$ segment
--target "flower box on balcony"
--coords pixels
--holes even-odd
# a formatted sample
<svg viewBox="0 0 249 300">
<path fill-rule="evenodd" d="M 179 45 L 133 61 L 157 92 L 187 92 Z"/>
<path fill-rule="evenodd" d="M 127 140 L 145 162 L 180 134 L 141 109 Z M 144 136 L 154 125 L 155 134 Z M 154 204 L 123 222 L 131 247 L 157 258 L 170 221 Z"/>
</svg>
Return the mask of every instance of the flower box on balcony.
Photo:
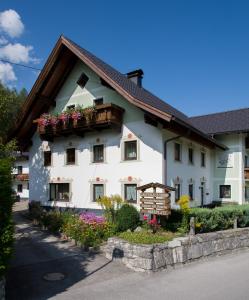
<svg viewBox="0 0 249 300">
<path fill-rule="evenodd" d="M 60 115 L 56 117 L 47 114 L 43 114 L 39 119 L 33 122 L 38 124 L 38 132 L 42 140 L 53 141 L 54 137 L 62 136 L 66 136 L 72 134 L 83 136 L 85 132 L 104 129 L 112 128 L 116 128 L 121 129 L 122 124 L 124 109 L 112 103 L 109 103 L 87 108 L 81 110 L 78 108 L 70 110 L 70 112 L 64 112 Z M 53 124 L 51 124 L 51 120 L 53 120 Z"/>
</svg>

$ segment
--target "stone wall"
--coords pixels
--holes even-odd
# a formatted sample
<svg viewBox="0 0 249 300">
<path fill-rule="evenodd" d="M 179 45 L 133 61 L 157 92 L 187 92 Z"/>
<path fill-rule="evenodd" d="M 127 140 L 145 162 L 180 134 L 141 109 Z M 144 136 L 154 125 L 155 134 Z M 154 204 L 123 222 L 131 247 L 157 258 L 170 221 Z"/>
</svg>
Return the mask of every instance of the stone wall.
<svg viewBox="0 0 249 300">
<path fill-rule="evenodd" d="M 3 280 L 0 280 L 0 300 L 5 300 L 5 279 L 1 279 Z"/>
<path fill-rule="evenodd" d="M 201 234 L 178 238 L 166 243 L 149 245 L 129 244 L 131 243 L 115 237 L 109 238 L 107 244 L 102 247 L 102 250 L 107 258 L 110 259 L 120 260 L 128 267 L 136 271 L 156 271 L 160 269 L 173 267 L 180 264 L 184 264 L 191 261 L 213 255 L 217 255 L 238 249 L 249 247 L 249 228 L 244 228 Z"/>
</svg>

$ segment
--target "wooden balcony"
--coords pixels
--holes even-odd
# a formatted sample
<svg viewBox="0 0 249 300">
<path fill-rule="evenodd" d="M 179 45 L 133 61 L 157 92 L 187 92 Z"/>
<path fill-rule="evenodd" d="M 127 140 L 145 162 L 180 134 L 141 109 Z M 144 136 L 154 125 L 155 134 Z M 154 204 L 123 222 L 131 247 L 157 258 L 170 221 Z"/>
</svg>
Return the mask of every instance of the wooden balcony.
<svg viewBox="0 0 249 300">
<path fill-rule="evenodd" d="M 96 131 L 100 131 L 104 129 L 115 129 L 120 131 L 122 126 L 124 109 L 112 103 L 97 105 L 92 113 L 88 115 L 83 115 L 77 120 L 70 118 L 66 122 L 61 120 L 54 126 L 50 125 L 44 126 L 39 124 L 38 120 L 33 121 L 38 124 L 37 129 L 41 139 L 48 141 L 53 142 L 54 138 L 56 137 L 74 135 L 83 136 L 87 132 Z"/>
<path fill-rule="evenodd" d="M 246 180 L 249 180 L 249 167 L 248 167 L 244 169 L 244 176 Z"/>
<path fill-rule="evenodd" d="M 29 174 L 13 174 L 13 176 L 14 180 L 19 181 L 28 181 L 29 179 Z"/>
</svg>

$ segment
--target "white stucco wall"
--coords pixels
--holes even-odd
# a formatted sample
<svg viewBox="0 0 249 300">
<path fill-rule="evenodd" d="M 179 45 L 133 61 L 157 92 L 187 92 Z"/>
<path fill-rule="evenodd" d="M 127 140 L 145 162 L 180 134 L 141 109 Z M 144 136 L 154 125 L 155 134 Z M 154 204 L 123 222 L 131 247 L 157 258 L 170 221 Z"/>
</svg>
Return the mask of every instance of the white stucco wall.
<svg viewBox="0 0 249 300">
<path fill-rule="evenodd" d="M 214 196 L 214 200 L 226 202 L 237 202 L 241 204 L 245 202 L 244 187 L 244 163 L 245 147 L 244 143 L 245 135 L 243 134 L 231 134 L 227 135 L 220 135 L 215 138 L 230 148 L 226 151 L 221 152 L 216 150 L 215 156 L 213 161 L 214 169 L 213 184 Z M 231 185 L 231 199 L 224 198 L 220 198 L 219 192 L 220 188 L 220 185 Z M 229 164 L 222 166 L 218 161 L 222 159 L 225 160 L 229 160 Z"/>
<path fill-rule="evenodd" d="M 162 154 L 163 150 L 162 133 L 160 129 L 144 123 L 144 114 L 141 110 L 130 104 L 118 94 L 112 90 L 100 85 L 99 78 L 88 68 L 79 62 L 71 73 L 57 97 L 55 112 L 59 112 L 66 108 L 67 105 L 76 104 L 87 106 L 92 105 L 94 98 L 103 97 L 105 103 L 115 103 L 125 109 L 123 126 L 121 132 L 106 130 L 100 132 L 86 134 L 83 138 L 72 136 L 65 138 L 56 138 L 53 143 L 42 142 L 36 133 L 33 138 L 33 145 L 30 149 L 29 157 L 30 161 L 30 199 L 42 201 L 44 205 L 55 205 L 49 201 L 49 182 L 60 179 L 60 182 L 71 182 L 71 199 L 70 203 L 61 202 L 56 205 L 86 208 L 98 208 L 97 204 L 91 201 L 91 196 L 92 192 L 91 187 L 91 183 L 105 183 L 105 195 L 116 194 L 122 195 L 123 191 L 122 187 L 124 183 L 135 183 L 138 185 L 146 184 L 152 181 L 162 182 Z M 122 161 L 121 155 L 123 142 L 131 134 L 131 140 L 135 138 L 138 142 L 138 161 Z M 91 157 L 90 153 L 92 145 L 98 142 L 105 145 L 106 162 L 102 163 L 91 163 Z M 75 147 L 77 151 L 76 165 L 72 166 L 65 165 L 65 149 L 71 147 Z M 52 167 L 43 167 L 43 151 L 46 150 L 46 145 L 52 152 Z M 91 78 L 83 90 L 75 83 L 83 70 Z M 127 181 L 130 176 L 131 181 Z M 97 177 L 100 181 L 96 181 Z"/>
<path fill-rule="evenodd" d="M 212 192 L 211 169 L 211 158 L 212 150 L 188 139 L 182 137 L 171 141 L 167 143 L 167 160 L 166 164 L 167 168 L 167 184 L 174 187 L 175 183 L 181 183 L 181 195 L 188 195 L 188 186 L 191 182 L 193 184 L 194 192 L 194 200 L 191 201 L 191 206 L 200 206 L 201 202 L 201 198 L 200 187 L 202 182 L 204 182 L 204 204 L 212 203 Z M 181 144 L 182 154 L 181 161 L 175 161 L 174 152 L 174 146 L 175 142 L 179 143 Z M 164 130 L 163 136 L 165 141 L 172 138 L 178 136 L 167 130 Z M 189 164 L 188 153 L 188 148 L 191 147 L 194 151 L 194 164 Z M 201 167 L 201 153 L 202 151 L 206 153 L 206 163 L 205 167 Z M 173 206 L 175 202 L 174 192 L 171 199 Z"/>
</svg>

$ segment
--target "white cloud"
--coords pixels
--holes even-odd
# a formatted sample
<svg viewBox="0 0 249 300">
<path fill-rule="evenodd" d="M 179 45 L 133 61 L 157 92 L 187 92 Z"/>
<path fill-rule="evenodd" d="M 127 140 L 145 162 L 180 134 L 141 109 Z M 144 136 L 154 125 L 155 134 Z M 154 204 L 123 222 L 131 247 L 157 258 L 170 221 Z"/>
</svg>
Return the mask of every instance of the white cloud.
<svg viewBox="0 0 249 300">
<path fill-rule="evenodd" d="M 0 36 L 0 45 L 3 45 L 8 43 L 8 41 L 4 36 Z"/>
<path fill-rule="evenodd" d="M 20 15 L 14 10 L 10 9 L 0 13 L 0 31 L 3 32 L 11 37 L 11 38 L 18 37 L 23 33 L 24 29 L 24 24 L 22 23 Z"/>
<path fill-rule="evenodd" d="M 33 48 L 33 46 L 25 46 L 19 43 L 12 44 L 10 43 L 0 48 L 0 58 L 8 60 L 14 63 L 31 63 L 29 62 L 35 63 L 39 63 L 39 60 L 36 58 L 32 57 L 31 52 L 32 54 Z"/>
<path fill-rule="evenodd" d="M 8 63 L 4 63 L 0 62 L 0 82 L 2 82 L 4 84 L 8 84 L 9 82 L 17 80 L 17 79 L 14 72 L 13 67 Z"/>
</svg>

